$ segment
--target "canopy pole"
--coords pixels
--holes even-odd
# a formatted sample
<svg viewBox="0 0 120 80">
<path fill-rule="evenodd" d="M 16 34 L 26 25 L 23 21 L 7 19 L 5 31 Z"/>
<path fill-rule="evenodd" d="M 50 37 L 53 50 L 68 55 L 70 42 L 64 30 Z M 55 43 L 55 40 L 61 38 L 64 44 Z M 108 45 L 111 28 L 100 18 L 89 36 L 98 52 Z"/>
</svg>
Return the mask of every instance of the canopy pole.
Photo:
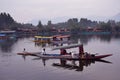
<svg viewBox="0 0 120 80">
<path fill-rule="evenodd" d="M 83 44 L 79 46 L 79 55 L 80 57 L 83 53 L 84 54 Z"/>
</svg>

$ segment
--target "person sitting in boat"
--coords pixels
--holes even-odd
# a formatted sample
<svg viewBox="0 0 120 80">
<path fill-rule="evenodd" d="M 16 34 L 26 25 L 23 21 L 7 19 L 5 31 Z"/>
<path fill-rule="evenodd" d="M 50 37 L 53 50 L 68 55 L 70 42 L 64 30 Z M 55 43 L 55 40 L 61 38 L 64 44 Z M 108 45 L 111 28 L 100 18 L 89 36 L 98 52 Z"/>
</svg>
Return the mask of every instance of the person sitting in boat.
<svg viewBox="0 0 120 80">
<path fill-rule="evenodd" d="M 84 54 L 85 57 L 88 57 L 89 55 L 88 51 L 87 53 L 86 51 Z"/>
<path fill-rule="evenodd" d="M 44 56 L 46 54 L 45 49 L 44 47 L 42 52 Z"/>
<path fill-rule="evenodd" d="M 67 53 L 67 51 L 65 49 L 61 49 L 61 55 L 66 55 Z"/>
<path fill-rule="evenodd" d="M 78 58 L 79 57 L 79 53 L 78 55 L 74 50 L 71 54 L 72 58 Z"/>
<path fill-rule="evenodd" d="M 23 51 L 24 53 L 26 49 L 24 47 Z"/>
</svg>

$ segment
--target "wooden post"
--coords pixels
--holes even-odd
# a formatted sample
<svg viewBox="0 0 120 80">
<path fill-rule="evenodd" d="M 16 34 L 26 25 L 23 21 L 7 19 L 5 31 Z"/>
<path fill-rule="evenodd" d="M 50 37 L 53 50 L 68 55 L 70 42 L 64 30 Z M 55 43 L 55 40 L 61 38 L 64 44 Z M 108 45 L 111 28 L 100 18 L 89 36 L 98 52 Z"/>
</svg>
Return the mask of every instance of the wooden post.
<svg viewBox="0 0 120 80">
<path fill-rule="evenodd" d="M 60 55 L 62 55 L 63 54 L 63 50 L 61 48 L 60 50 Z"/>
<path fill-rule="evenodd" d="M 83 44 L 79 46 L 79 56 L 80 56 L 84 53 Z"/>
</svg>

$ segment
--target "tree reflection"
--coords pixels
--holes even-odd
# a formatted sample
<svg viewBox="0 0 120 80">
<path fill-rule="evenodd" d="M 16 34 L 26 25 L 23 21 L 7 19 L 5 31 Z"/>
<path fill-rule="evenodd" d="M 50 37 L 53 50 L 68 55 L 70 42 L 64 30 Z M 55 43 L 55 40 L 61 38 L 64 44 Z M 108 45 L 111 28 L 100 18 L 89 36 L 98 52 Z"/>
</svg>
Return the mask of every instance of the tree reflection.
<svg viewBox="0 0 120 80">
<path fill-rule="evenodd" d="M 17 39 L 8 39 L 4 40 L 0 40 L 0 47 L 2 52 L 11 52 L 13 48 L 11 47 L 15 44 L 16 40 Z"/>
<path fill-rule="evenodd" d="M 72 35 L 72 38 L 71 39 L 76 43 L 80 42 L 81 43 L 85 45 L 87 45 L 90 40 L 91 42 L 91 39 L 97 39 L 101 41 L 102 42 L 111 42 L 112 39 L 120 39 L 120 35 L 119 34 L 115 34 L 111 35 L 113 34 L 105 35 L 100 35 L 92 34 L 90 35 Z"/>
</svg>

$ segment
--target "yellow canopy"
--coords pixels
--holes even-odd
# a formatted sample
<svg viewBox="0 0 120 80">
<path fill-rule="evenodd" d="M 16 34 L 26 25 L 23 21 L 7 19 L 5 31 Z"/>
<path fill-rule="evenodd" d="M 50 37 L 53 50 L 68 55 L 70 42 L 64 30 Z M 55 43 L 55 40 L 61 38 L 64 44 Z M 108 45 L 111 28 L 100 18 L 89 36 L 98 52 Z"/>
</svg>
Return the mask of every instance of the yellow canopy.
<svg viewBox="0 0 120 80">
<path fill-rule="evenodd" d="M 35 36 L 35 38 L 46 38 L 51 39 L 53 37 L 43 36 Z"/>
</svg>

